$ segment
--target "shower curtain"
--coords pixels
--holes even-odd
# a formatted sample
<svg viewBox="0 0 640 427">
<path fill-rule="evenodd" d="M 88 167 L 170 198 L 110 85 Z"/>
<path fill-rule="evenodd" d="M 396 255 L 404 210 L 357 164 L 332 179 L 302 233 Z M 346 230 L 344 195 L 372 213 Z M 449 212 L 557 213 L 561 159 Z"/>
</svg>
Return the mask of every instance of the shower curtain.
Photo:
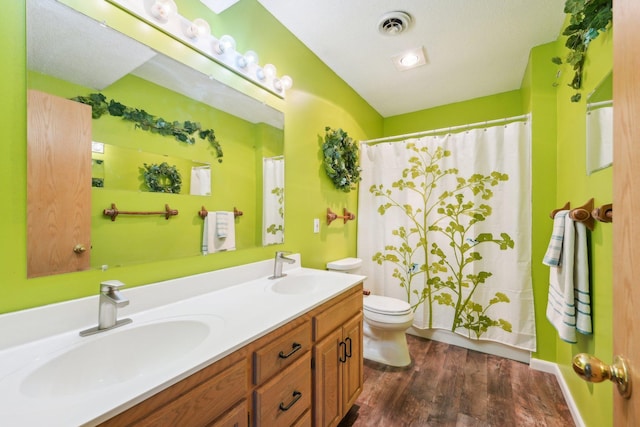
<svg viewBox="0 0 640 427">
<path fill-rule="evenodd" d="M 264 246 L 274 244 L 283 243 L 284 239 L 284 159 L 282 155 L 275 157 L 263 158 L 263 217 L 262 238 Z"/>
<path fill-rule="evenodd" d="M 525 350 L 535 350 L 535 325 L 531 276 L 530 128 L 529 122 L 514 122 L 504 125 L 375 145 L 362 144 L 361 160 L 362 178 L 359 189 L 358 255 L 363 261 L 363 272 L 367 277 L 366 286 L 375 294 L 408 300 L 415 312 L 414 327 L 420 329 L 446 329 L 472 339 L 495 341 Z"/>
</svg>

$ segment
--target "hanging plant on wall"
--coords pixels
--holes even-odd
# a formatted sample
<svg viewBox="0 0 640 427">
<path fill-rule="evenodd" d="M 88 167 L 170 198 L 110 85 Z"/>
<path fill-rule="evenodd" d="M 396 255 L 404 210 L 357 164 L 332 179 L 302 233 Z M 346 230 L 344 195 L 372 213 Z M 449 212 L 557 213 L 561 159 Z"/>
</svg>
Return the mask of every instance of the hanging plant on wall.
<svg viewBox="0 0 640 427">
<path fill-rule="evenodd" d="M 215 133 L 213 129 L 202 129 L 199 123 L 190 121 L 168 121 L 150 114 L 143 110 L 126 106 L 112 99 L 108 101 L 106 97 L 100 93 L 93 93 L 86 96 L 78 96 L 70 99 L 91 106 L 92 110 L 92 118 L 97 119 L 106 114 L 116 117 L 121 117 L 125 120 L 130 121 L 135 123 L 135 127 L 147 131 L 165 136 L 173 136 L 176 140 L 190 144 L 195 144 L 194 133 L 201 139 L 209 142 L 215 151 L 218 162 L 222 162 L 223 153 L 219 142 L 216 138 Z"/>
<path fill-rule="evenodd" d="M 361 170 L 358 164 L 358 148 L 357 144 L 346 132 L 341 129 L 334 130 L 329 127 L 325 127 L 325 134 L 322 148 L 324 159 L 324 167 L 327 174 L 334 184 L 337 189 L 348 192 L 355 188 L 355 184 L 361 180 L 360 174 Z"/>
<path fill-rule="evenodd" d="M 574 73 L 574 77 L 569 85 L 577 91 L 571 98 L 571 102 L 577 102 L 581 99 L 582 77 L 584 64 L 586 57 L 586 51 L 591 41 L 598 37 L 600 33 L 606 31 L 608 26 L 612 21 L 612 0 L 566 0 L 564 12 L 570 15 L 570 21 L 568 26 L 564 30 L 562 34 L 568 37 L 565 44 L 569 51 L 565 59 L 566 63 L 572 66 Z M 560 66 L 564 61 L 559 57 L 555 57 L 551 60 Z"/>
<path fill-rule="evenodd" d="M 152 192 L 156 192 L 178 194 L 180 193 L 182 182 L 182 177 L 175 165 L 171 166 L 164 162 L 160 164 L 148 164 L 144 163 L 141 169 L 144 181 L 147 188 Z"/>
</svg>

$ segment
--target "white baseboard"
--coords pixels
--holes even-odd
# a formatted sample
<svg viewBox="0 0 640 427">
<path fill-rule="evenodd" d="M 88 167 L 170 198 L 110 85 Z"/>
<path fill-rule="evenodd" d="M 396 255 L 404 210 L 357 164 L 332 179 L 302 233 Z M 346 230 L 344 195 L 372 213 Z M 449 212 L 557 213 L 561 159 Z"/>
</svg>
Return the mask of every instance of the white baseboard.
<svg viewBox="0 0 640 427">
<path fill-rule="evenodd" d="M 577 427 L 586 427 L 575 402 L 568 388 L 568 386 L 557 364 L 539 359 L 531 358 L 530 363 L 530 368 L 555 375 L 560 387 L 573 419 Z"/>
</svg>

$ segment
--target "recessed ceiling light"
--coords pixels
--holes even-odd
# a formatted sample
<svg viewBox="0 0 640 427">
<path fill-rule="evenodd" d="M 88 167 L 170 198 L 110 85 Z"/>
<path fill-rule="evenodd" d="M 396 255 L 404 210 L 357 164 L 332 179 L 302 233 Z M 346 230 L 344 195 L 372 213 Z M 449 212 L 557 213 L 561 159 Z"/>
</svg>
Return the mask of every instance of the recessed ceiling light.
<svg viewBox="0 0 640 427">
<path fill-rule="evenodd" d="M 427 63 L 426 58 L 423 47 L 418 47 L 393 56 L 392 61 L 398 70 L 402 71 L 418 67 Z"/>
</svg>

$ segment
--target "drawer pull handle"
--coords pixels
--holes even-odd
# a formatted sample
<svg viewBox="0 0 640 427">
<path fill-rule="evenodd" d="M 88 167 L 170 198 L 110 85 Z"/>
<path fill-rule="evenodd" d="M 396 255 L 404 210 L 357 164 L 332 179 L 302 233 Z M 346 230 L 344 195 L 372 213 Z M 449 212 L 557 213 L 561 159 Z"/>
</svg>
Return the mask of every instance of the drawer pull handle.
<svg viewBox="0 0 640 427">
<path fill-rule="evenodd" d="M 346 343 L 343 341 L 342 340 L 339 344 L 341 350 L 342 350 L 340 355 L 339 357 L 339 361 L 343 363 L 346 363 L 347 359 L 347 350 Z"/>
<path fill-rule="evenodd" d="M 292 401 L 289 404 L 285 405 L 282 403 L 279 404 L 279 409 L 283 411 L 287 411 L 302 397 L 302 393 L 294 390 L 292 395 L 293 397 Z"/>
<path fill-rule="evenodd" d="M 348 337 L 344 340 L 348 342 L 348 351 L 346 345 L 345 347 L 345 351 L 346 357 L 352 357 L 352 339 L 349 337 Z"/>
<path fill-rule="evenodd" d="M 279 356 L 280 358 L 284 359 L 288 358 L 302 348 L 302 345 L 294 342 L 292 345 L 292 349 L 289 353 L 285 354 L 284 353 L 283 351 L 280 351 Z"/>
</svg>

